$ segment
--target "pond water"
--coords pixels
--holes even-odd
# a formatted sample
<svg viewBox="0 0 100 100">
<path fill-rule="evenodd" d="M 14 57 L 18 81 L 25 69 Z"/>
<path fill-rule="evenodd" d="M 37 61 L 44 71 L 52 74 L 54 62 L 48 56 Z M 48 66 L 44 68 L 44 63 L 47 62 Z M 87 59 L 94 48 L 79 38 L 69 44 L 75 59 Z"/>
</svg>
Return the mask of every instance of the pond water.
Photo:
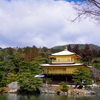
<svg viewBox="0 0 100 100">
<path fill-rule="evenodd" d="M 0 100 L 100 100 L 100 95 L 95 95 L 89 96 L 91 95 L 85 96 L 68 96 L 70 97 L 61 95 L 53 94 L 45 94 L 35 95 L 37 94 L 33 95 L 24 95 L 10 94 L 0 94 Z"/>
<path fill-rule="evenodd" d="M 100 88 L 93 88 L 95 89 L 91 89 L 96 92 L 96 95 L 84 95 L 86 96 L 80 95 L 73 95 L 75 96 L 70 95 L 66 96 L 68 95 L 64 95 L 50 94 L 34 94 L 30 95 L 26 94 L 25 95 L 17 94 L 6 93 L 4 94 L 0 94 L 0 100 L 100 100 Z"/>
</svg>

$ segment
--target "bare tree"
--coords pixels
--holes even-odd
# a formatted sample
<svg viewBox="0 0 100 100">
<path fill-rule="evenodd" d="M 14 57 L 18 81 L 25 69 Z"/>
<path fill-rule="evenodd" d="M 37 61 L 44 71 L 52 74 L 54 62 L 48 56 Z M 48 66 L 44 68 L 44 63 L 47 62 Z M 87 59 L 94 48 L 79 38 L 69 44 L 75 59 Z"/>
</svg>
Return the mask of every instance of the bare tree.
<svg viewBox="0 0 100 100">
<path fill-rule="evenodd" d="M 78 13 L 78 14 L 76 18 L 71 21 L 74 21 L 78 19 L 80 20 L 80 19 L 88 17 L 92 18 L 98 21 L 99 23 L 100 21 L 100 0 L 81 0 L 83 1 L 79 0 L 82 2 L 77 2 L 73 4 L 75 6 L 73 6 L 76 11 L 77 9 Z"/>
</svg>

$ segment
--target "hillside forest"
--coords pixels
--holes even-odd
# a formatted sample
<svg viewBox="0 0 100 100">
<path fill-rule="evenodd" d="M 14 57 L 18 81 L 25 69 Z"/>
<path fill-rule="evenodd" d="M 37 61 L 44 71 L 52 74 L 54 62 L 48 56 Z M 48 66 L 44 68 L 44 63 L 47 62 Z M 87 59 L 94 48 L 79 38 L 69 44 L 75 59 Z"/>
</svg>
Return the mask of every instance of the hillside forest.
<svg viewBox="0 0 100 100">
<path fill-rule="evenodd" d="M 10 48 L 3 48 L 5 49 L 0 48 L 0 91 L 3 91 L 4 87 L 3 89 L 2 87 L 8 86 L 6 85 L 12 82 L 16 81 L 18 82 L 20 86 L 20 90 L 23 91 L 31 92 L 36 90 L 37 88 L 41 87 L 43 80 L 42 78 L 35 78 L 35 75 L 40 74 L 42 74 L 43 69 L 38 65 L 40 64 L 47 63 L 51 63 L 50 54 L 53 53 L 61 51 L 65 49 L 66 47 L 66 45 L 62 46 L 58 46 L 51 48 L 43 47 L 37 48 L 36 46 L 20 48 L 18 47 L 14 48 L 8 47 Z M 67 44 L 67 49 L 72 52 L 74 52 L 78 55 L 81 56 L 80 62 L 90 66 L 94 66 L 94 69 L 92 70 L 93 74 L 93 78 L 94 77 L 96 81 L 99 81 L 99 77 L 100 63 L 100 49 L 93 47 L 92 49 L 90 44 L 86 44 L 82 46 L 78 44 L 73 44 L 75 45 L 70 44 L 68 46 Z"/>
</svg>

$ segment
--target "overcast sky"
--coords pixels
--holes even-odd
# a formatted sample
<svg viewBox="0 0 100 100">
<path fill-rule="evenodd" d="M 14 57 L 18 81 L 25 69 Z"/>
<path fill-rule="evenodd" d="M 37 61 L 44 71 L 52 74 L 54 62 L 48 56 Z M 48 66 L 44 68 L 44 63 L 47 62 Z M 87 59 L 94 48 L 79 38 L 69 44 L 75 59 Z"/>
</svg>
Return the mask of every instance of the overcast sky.
<svg viewBox="0 0 100 100">
<path fill-rule="evenodd" d="M 78 22 L 79 21 L 74 22 L 68 21 L 76 17 L 76 12 L 72 7 L 71 3 L 67 2 L 63 0 L 56 1 L 54 0 L 11 0 L 10 2 L 7 0 L 0 0 L 0 47 L 4 48 L 5 47 L 22 47 L 31 46 L 35 45 L 37 47 L 41 47 L 45 46 L 49 48 L 50 47 L 56 46 L 59 45 L 64 45 L 72 43 L 76 43 L 81 44 L 90 43 L 95 44 L 100 46 L 99 44 L 100 38 L 100 27 L 95 24 L 89 18 L 82 20 L 84 21 Z"/>
</svg>

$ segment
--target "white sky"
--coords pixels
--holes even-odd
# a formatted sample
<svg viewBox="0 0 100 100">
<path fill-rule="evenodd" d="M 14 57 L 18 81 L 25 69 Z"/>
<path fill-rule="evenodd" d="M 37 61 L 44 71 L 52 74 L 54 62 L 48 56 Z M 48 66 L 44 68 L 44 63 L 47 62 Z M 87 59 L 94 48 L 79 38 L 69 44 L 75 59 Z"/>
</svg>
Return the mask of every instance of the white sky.
<svg viewBox="0 0 100 100">
<path fill-rule="evenodd" d="M 100 30 L 99 26 L 97 26 L 88 18 L 80 22 L 73 22 L 67 21 L 73 19 L 76 15 L 76 11 L 73 10 L 75 9 L 72 9 L 71 3 L 61 0 L 62 1 L 46 0 L 13 0 L 10 2 L 9 2 L 6 0 L 0 0 L 0 47 L 16 47 L 16 46 L 20 47 L 31 46 L 35 45 L 37 47 L 41 47 L 45 46 L 47 47 L 51 47 L 59 45 L 65 45 L 71 43 L 76 43 L 81 44 L 88 43 L 92 43 L 100 46 L 99 43 L 100 33 L 99 35 Z"/>
</svg>

